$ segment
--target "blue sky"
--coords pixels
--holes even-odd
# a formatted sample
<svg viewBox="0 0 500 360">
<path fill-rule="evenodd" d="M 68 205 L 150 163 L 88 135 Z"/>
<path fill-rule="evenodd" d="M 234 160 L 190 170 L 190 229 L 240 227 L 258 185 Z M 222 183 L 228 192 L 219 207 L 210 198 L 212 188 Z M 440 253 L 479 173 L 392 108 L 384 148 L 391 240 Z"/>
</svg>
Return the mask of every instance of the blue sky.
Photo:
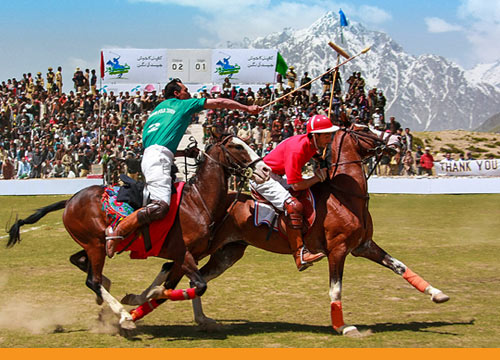
<svg viewBox="0 0 500 360">
<path fill-rule="evenodd" d="M 408 52 L 415 55 L 429 53 L 443 56 L 467 68 L 479 63 L 490 63 L 500 59 L 500 0 L 364 0 L 342 1 L 308 0 L 136 0 L 17 0 L 0 2 L 0 12 L 4 31 L 0 41 L 0 81 L 13 77 L 20 78 L 23 73 L 40 71 L 45 74 L 48 66 L 62 66 L 65 86 L 71 86 L 71 76 L 75 67 L 98 69 L 100 48 L 124 47 L 137 48 L 211 48 L 226 40 L 240 40 L 246 37 L 250 39 L 289 27 L 297 29 L 307 27 L 326 12 L 342 9 L 351 21 L 361 22 L 367 28 L 386 32 Z"/>
</svg>

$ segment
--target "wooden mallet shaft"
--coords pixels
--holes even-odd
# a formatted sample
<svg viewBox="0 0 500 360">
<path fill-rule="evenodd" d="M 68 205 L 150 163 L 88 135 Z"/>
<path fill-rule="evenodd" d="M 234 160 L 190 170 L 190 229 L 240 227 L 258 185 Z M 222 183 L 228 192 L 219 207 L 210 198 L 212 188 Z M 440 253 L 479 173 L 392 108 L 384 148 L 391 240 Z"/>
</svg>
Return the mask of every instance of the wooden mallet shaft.
<svg viewBox="0 0 500 360">
<path fill-rule="evenodd" d="M 296 89 L 262 106 L 262 108 L 268 107 L 269 106 L 290 95 L 308 85 L 317 80 L 323 76 L 334 71 L 348 62 L 361 55 L 369 51 L 371 47 L 368 47 L 363 50 L 357 54 L 354 55 L 350 57 L 343 62 L 331 69 L 321 74 L 314 78 L 310 81 L 300 86 Z"/>
</svg>

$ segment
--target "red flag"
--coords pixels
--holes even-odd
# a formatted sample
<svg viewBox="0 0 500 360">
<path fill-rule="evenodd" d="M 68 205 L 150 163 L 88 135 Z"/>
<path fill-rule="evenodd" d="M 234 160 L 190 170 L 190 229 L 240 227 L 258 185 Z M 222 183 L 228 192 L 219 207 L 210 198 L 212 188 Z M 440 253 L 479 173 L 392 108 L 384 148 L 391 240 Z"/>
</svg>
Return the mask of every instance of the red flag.
<svg viewBox="0 0 500 360">
<path fill-rule="evenodd" d="M 103 51 L 101 51 L 101 57 L 100 66 L 100 70 L 101 78 L 104 78 L 105 72 L 104 62 Z"/>
</svg>

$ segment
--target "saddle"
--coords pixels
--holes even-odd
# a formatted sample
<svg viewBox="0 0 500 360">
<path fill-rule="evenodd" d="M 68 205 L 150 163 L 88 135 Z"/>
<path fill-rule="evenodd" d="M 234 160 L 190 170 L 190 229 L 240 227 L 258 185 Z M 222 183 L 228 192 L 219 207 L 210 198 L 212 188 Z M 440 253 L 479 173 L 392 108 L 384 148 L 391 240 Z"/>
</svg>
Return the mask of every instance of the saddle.
<svg viewBox="0 0 500 360">
<path fill-rule="evenodd" d="M 275 208 L 273 205 L 254 190 L 252 188 L 251 193 L 254 200 L 254 225 L 257 227 L 263 224 L 265 224 L 270 227 L 273 231 L 277 231 L 283 238 L 287 238 L 286 231 L 286 220 L 285 213 Z M 304 217 L 302 233 L 306 235 L 313 225 L 316 217 L 315 200 L 313 195 L 310 189 L 299 191 L 291 191 L 289 192 L 303 204 L 303 215 Z"/>
<path fill-rule="evenodd" d="M 131 234 L 118 244 L 116 248 L 116 252 L 130 251 L 130 258 L 135 259 L 145 259 L 150 256 L 157 256 L 161 249 L 170 229 L 174 222 L 180 203 L 185 182 L 177 182 L 172 185 L 172 191 L 171 202 L 168 214 L 162 219 L 153 222 L 144 230 L 145 234 L 139 232 Z M 141 182 L 137 182 L 125 175 L 121 175 L 120 179 L 124 182 L 124 186 L 109 186 L 105 187 L 101 200 L 103 210 L 106 214 L 108 224 L 114 228 L 123 218 L 129 215 L 136 210 L 146 205 L 149 200 L 149 195 L 145 189 L 145 184 Z"/>
</svg>

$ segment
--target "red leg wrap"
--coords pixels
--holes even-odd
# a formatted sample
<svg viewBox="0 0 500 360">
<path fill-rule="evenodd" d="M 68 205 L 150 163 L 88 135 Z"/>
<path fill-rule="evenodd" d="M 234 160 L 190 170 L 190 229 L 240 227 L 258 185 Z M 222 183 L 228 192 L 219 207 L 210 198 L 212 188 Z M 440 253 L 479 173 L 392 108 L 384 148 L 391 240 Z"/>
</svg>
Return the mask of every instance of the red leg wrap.
<svg viewBox="0 0 500 360">
<path fill-rule="evenodd" d="M 185 300 L 190 300 L 195 298 L 196 297 L 195 288 L 189 288 L 187 289 L 179 289 L 175 290 L 171 289 L 166 290 L 164 293 L 167 299 L 174 301 Z"/>
<path fill-rule="evenodd" d="M 160 305 L 155 299 L 152 300 L 144 303 L 135 309 L 131 310 L 130 313 L 134 322 L 142 318 L 151 312 Z"/>
<path fill-rule="evenodd" d="M 345 325 L 343 319 L 342 305 L 341 301 L 335 301 L 331 303 L 331 316 L 332 324 L 334 329 L 337 330 L 343 326 Z"/>
<path fill-rule="evenodd" d="M 425 290 L 429 285 L 429 283 L 423 279 L 418 275 L 412 271 L 411 271 L 408 267 L 403 275 L 403 278 L 409 282 L 414 287 L 421 292 L 425 292 Z"/>
</svg>

